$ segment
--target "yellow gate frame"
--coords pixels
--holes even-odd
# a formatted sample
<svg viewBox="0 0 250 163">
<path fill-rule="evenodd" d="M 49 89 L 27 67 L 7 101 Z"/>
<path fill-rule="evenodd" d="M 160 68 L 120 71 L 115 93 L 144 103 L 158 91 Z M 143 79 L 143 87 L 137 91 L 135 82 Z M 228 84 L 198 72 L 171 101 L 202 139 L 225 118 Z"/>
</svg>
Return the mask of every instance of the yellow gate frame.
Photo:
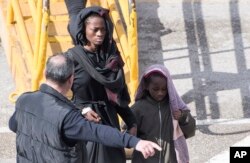
<svg viewBox="0 0 250 163">
<path fill-rule="evenodd" d="M 4 47 L 7 54 L 8 61 L 11 68 L 11 71 L 16 83 L 16 89 L 15 93 L 12 93 L 9 99 L 14 102 L 16 96 L 17 96 L 24 92 L 37 90 L 42 81 L 44 80 L 43 71 L 46 60 L 48 56 L 53 54 L 49 53 L 47 48 L 50 43 L 57 43 L 61 44 L 65 42 L 71 42 L 71 39 L 69 35 L 65 36 L 61 36 L 51 35 L 48 30 L 50 23 L 56 23 L 64 21 L 68 21 L 68 14 L 60 15 L 52 15 L 51 12 L 50 6 L 56 3 L 60 4 L 64 3 L 64 0 L 17 0 L 3 1 L 0 1 L 0 8 L 7 8 L 7 19 L 6 27 L 7 37 L 10 37 L 10 44 L 8 47 Z M 126 80 L 132 100 L 134 97 L 138 83 L 138 58 L 137 25 L 137 20 L 136 9 L 134 0 L 88 0 L 86 6 L 99 5 L 109 9 L 111 18 L 114 24 L 114 37 L 125 63 L 124 71 L 126 76 Z M 30 32 L 27 27 L 27 22 L 33 24 L 35 28 L 33 28 Z M 17 34 L 12 34 L 13 30 Z M 29 33 L 34 33 L 34 36 L 33 36 Z M 3 2 L 7 4 L 5 7 Z"/>
</svg>

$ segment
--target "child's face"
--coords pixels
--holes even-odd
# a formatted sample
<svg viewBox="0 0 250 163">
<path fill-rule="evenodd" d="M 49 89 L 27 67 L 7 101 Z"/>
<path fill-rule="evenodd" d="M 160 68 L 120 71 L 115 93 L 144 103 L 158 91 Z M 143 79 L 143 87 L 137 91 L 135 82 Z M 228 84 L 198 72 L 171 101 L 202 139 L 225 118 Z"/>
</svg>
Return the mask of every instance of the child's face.
<svg viewBox="0 0 250 163">
<path fill-rule="evenodd" d="M 157 101 L 161 101 L 166 97 L 167 93 L 167 81 L 164 77 L 158 76 L 151 76 L 151 78 L 147 88 L 149 92 L 149 93 L 153 99 Z"/>
</svg>

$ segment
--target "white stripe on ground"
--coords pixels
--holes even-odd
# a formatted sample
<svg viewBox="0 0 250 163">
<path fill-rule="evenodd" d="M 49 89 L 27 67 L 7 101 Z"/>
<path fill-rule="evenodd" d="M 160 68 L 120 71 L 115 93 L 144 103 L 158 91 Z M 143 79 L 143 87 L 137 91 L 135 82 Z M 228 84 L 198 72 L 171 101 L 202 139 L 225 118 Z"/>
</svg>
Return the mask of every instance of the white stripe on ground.
<svg viewBox="0 0 250 163">
<path fill-rule="evenodd" d="M 1 159 L 0 157 L 0 163 L 16 163 L 16 158 L 5 159 Z"/>
<path fill-rule="evenodd" d="M 235 124 L 250 124 L 250 118 L 244 118 L 240 119 L 211 119 L 201 120 L 197 120 L 196 123 L 198 126 L 207 125 L 220 124 L 224 125 L 225 123 L 225 125 L 230 124 L 228 125 Z"/>
<path fill-rule="evenodd" d="M 224 163 L 229 163 L 229 147 L 228 150 L 222 152 L 208 160 L 206 163 L 221 163 L 226 162 Z M 248 136 L 246 137 L 240 141 L 236 143 L 233 145 L 232 146 L 244 147 L 247 146 L 249 147 L 250 145 L 250 136 Z"/>
<path fill-rule="evenodd" d="M 8 133 L 13 132 L 7 127 L 0 127 L 0 133 Z"/>
</svg>

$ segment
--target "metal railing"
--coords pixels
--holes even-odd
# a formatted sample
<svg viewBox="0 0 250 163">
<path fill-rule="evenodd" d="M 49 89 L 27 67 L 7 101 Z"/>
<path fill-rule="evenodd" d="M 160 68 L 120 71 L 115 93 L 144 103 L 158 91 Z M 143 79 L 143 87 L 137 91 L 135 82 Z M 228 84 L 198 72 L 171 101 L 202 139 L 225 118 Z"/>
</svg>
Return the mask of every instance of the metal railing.
<svg viewBox="0 0 250 163">
<path fill-rule="evenodd" d="M 57 21 L 68 21 L 68 15 L 50 15 L 50 3 L 64 2 L 61 0 L 12 0 L 8 1 L 7 14 L 7 23 L 9 35 L 11 35 L 10 31 L 14 29 L 18 36 L 12 37 L 15 43 L 10 48 L 14 46 L 16 49 L 16 43 L 20 46 L 19 50 L 9 50 L 9 58 L 11 58 L 10 65 L 16 84 L 16 92 L 12 93 L 10 97 L 10 101 L 15 101 L 15 97 L 26 91 L 30 91 L 37 90 L 44 78 L 43 73 L 45 63 L 48 56 L 53 55 L 47 53 L 47 46 L 52 42 L 59 42 L 59 43 L 71 41 L 70 36 L 54 36 L 49 35 L 48 28 L 50 22 L 57 23 Z M 111 18 L 114 24 L 114 38 L 116 41 L 125 64 L 124 70 L 126 75 L 126 82 L 127 82 L 131 97 L 134 97 L 138 82 L 138 64 L 137 31 L 137 22 L 135 6 L 135 2 L 132 0 L 87 0 L 87 6 L 95 5 L 99 5 L 109 9 Z M 34 26 L 31 30 L 33 30 L 34 36 L 29 33 L 26 22 L 30 20 Z M 29 12 L 29 16 L 25 15 L 23 11 Z M 25 4 L 29 7 L 25 9 L 23 3 Z M 20 39 L 17 41 L 17 37 Z"/>
</svg>

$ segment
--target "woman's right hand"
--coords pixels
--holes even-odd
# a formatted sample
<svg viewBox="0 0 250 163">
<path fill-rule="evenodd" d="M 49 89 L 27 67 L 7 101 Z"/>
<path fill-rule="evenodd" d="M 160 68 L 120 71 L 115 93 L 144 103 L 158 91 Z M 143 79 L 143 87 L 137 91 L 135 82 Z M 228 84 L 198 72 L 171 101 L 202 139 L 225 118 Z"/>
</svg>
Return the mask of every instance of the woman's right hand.
<svg viewBox="0 0 250 163">
<path fill-rule="evenodd" d="M 95 112 L 95 111 L 92 110 L 88 111 L 85 115 L 84 113 L 84 117 L 88 120 L 92 122 L 99 123 L 101 120 L 100 116 Z"/>
</svg>

